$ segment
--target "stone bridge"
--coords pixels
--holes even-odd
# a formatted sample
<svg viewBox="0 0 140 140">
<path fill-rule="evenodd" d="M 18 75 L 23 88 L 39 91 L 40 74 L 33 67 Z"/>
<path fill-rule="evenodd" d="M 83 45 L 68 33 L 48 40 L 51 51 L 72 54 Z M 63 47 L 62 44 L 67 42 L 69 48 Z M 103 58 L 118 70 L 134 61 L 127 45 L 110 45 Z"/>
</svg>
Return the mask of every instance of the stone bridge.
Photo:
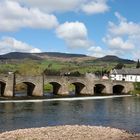
<svg viewBox="0 0 140 140">
<path fill-rule="evenodd" d="M 44 75 L 34 76 L 24 76 L 12 74 L 9 74 L 5 75 L 0 75 L 0 96 L 11 96 L 11 97 L 15 95 L 15 88 L 17 84 L 23 83 L 27 85 L 27 95 L 32 96 L 42 96 L 44 95 L 44 91 L 43 91 L 45 83 L 46 84 L 51 84 L 53 87 L 53 92 L 54 94 L 65 95 L 69 95 L 69 85 L 73 84 L 75 87 L 75 94 L 90 95 L 105 93 L 110 94 L 115 93 L 113 94 L 122 93 L 127 93 L 132 90 L 134 89 L 133 83 L 129 82 L 120 81 L 116 81 L 106 80 L 96 79 L 93 75 L 89 74 L 80 77 L 62 76 L 48 76 Z"/>
</svg>

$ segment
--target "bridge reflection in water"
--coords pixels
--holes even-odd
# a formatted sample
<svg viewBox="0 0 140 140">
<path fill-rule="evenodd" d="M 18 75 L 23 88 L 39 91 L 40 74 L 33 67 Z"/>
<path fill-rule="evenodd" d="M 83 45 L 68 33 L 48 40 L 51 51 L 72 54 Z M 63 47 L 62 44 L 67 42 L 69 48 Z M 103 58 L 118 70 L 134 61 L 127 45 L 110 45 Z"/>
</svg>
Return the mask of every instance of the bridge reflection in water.
<svg viewBox="0 0 140 140">
<path fill-rule="evenodd" d="M 80 77 L 62 76 L 48 76 L 44 75 L 34 76 L 24 76 L 12 74 L 8 74 L 6 75 L 0 75 L 0 96 L 8 96 L 12 97 L 18 95 L 17 93 L 22 91 L 20 91 L 18 90 L 19 86 L 24 92 L 24 94 L 22 95 L 29 96 L 44 96 L 44 85 L 49 84 L 51 85 L 52 89 L 51 91 L 53 95 L 58 95 L 67 96 L 72 94 L 73 95 L 99 95 L 104 93 L 109 94 L 119 94 L 117 93 L 125 94 L 129 92 L 134 89 L 133 84 L 134 83 L 122 81 L 114 81 L 108 80 L 96 79 L 93 75 L 89 74 Z M 70 85 L 74 85 L 72 87 L 74 88 L 70 89 Z M 21 86 L 22 84 L 22 88 Z"/>
</svg>

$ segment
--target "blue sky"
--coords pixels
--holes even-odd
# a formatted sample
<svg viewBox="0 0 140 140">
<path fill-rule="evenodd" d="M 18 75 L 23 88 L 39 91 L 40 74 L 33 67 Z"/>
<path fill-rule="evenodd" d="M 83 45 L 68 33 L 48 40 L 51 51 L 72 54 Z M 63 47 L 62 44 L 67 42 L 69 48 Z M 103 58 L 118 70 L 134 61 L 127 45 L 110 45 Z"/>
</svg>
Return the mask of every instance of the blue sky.
<svg viewBox="0 0 140 140">
<path fill-rule="evenodd" d="M 138 0 L 72 0 L 69 1 L 63 0 L 0 0 L 0 44 L 1 54 L 18 51 L 19 52 L 56 52 L 77 53 L 84 54 L 97 57 L 101 57 L 107 55 L 116 55 L 123 58 L 134 59 L 138 59 L 140 55 L 140 13 L 140 1 Z"/>
</svg>

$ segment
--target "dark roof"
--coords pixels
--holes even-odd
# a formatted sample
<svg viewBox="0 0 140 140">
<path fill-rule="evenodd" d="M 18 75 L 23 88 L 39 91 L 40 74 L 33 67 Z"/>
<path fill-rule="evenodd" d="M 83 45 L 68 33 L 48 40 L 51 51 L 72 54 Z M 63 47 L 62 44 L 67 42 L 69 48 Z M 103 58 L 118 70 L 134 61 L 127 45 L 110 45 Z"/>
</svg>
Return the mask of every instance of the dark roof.
<svg viewBox="0 0 140 140">
<path fill-rule="evenodd" d="M 140 75 L 140 68 L 125 68 L 121 69 L 114 69 L 112 72 L 112 74 L 120 74 L 133 75 Z"/>
</svg>

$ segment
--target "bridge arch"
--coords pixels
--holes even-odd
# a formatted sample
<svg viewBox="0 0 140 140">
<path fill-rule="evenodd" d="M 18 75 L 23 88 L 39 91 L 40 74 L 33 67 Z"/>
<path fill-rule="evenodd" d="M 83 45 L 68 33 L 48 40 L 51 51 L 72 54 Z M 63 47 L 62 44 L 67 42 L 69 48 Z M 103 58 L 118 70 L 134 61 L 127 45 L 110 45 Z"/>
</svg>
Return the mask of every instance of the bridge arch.
<svg viewBox="0 0 140 140">
<path fill-rule="evenodd" d="M 49 82 L 44 85 L 47 85 L 49 84 L 52 85 L 51 94 L 52 92 L 55 96 L 56 95 L 60 92 L 61 84 L 57 82 Z"/>
<path fill-rule="evenodd" d="M 106 86 L 102 84 L 95 84 L 94 88 L 94 92 L 95 94 L 99 94 L 106 93 L 105 89 L 106 91 Z"/>
<path fill-rule="evenodd" d="M 82 93 L 83 95 L 83 89 L 85 88 L 85 84 L 84 84 L 80 82 L 73 82 L 71 83 L 70 84 L 70 85 L 74 85 L 73 94 L 76 95 L 77 94 L 81 94 Z"/>
<path fill-rule="evenodd" d="M 4 92 L 6 87 L 6 82 L 5 81 L 1 81 L 0 79 L 0 96 L 4 96 Z"/>
<path fill-rule="evenodd" d="M 35 84 L 31 82 L 20 82 L 22 83 L 17 83 L 15 86 L 15 92 L 14 96 L 16 96 L 17 95 L 18 97 L 18 94 L 22 96 L 32 96 L 33 94 L 33 92 L 35 88 Z M 19 87 L 19 89 L 16 88 Z"/>
<path fill-rule="evenodd" d="M 113 94 L 121 94 L 125 93 L 125 86 L 121 85 L 117 84 L 119 85 L 114 85 L 113 88 Z"/>
</svg>

